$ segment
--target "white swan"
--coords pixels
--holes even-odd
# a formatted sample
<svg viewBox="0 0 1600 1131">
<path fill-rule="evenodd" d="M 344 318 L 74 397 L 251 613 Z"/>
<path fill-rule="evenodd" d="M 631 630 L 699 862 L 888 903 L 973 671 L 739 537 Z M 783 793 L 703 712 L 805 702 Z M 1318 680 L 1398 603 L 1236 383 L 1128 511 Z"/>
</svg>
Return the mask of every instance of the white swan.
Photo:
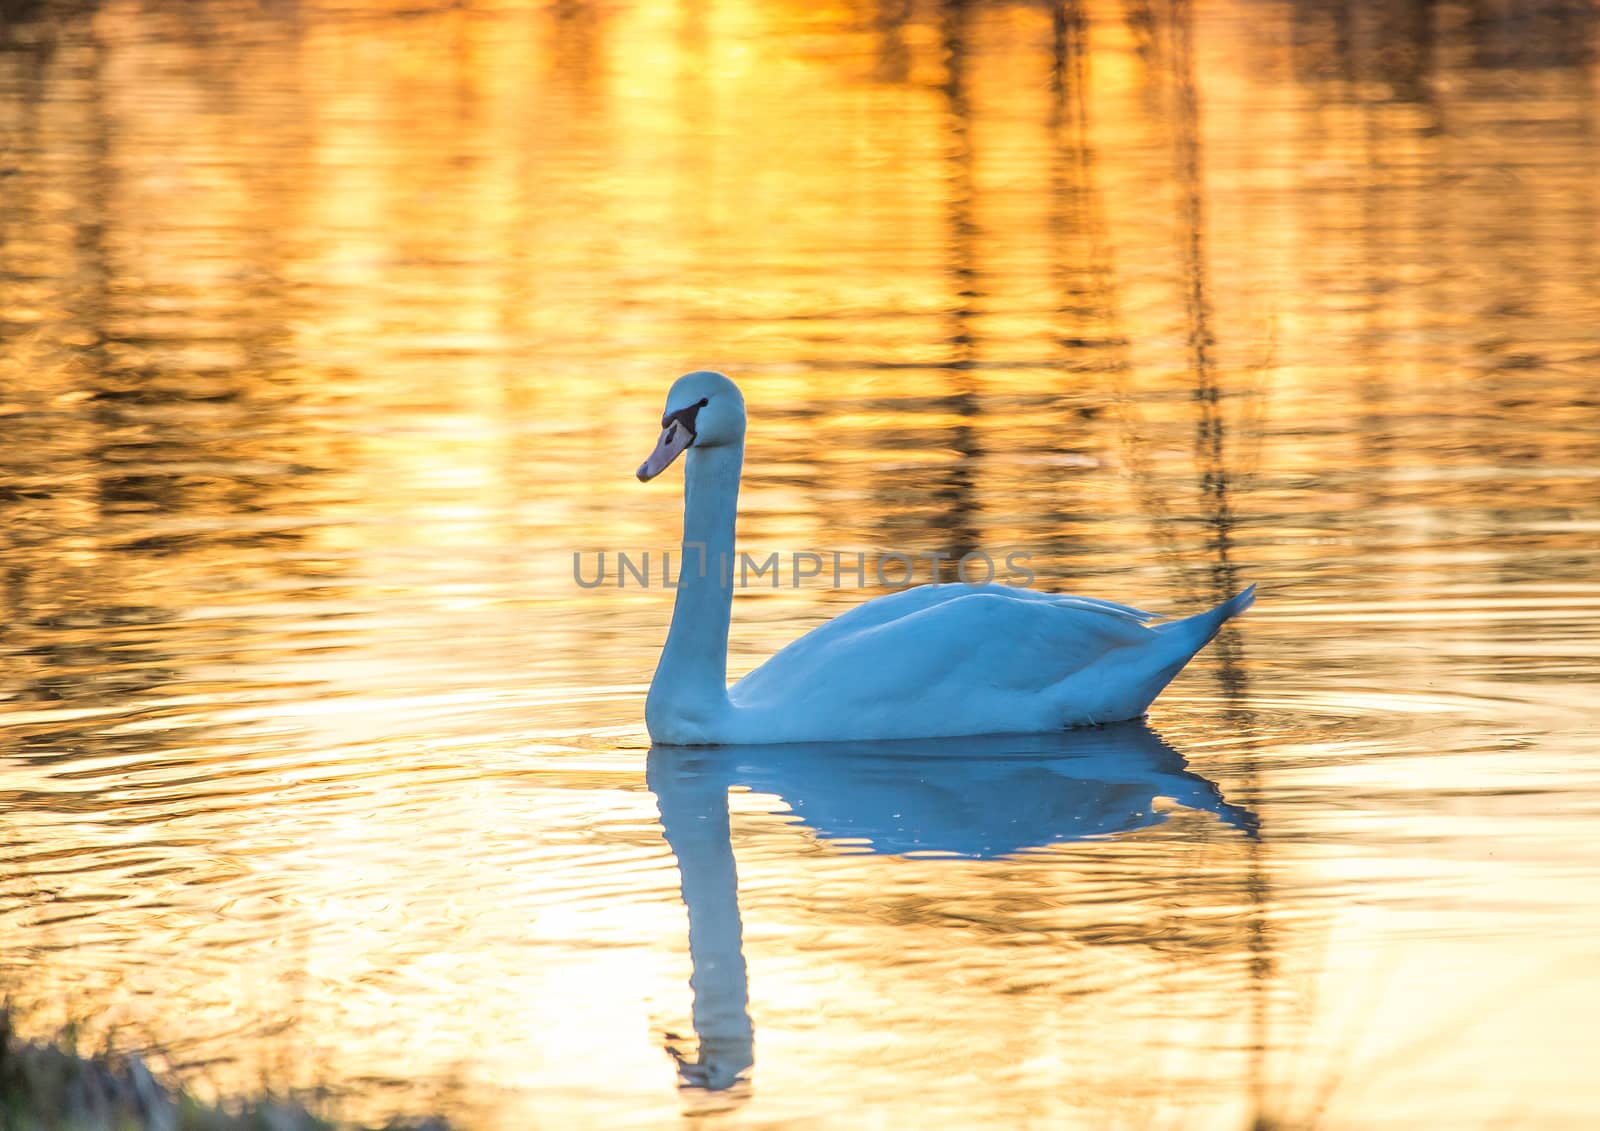
<svg viewBox="0 0 1600 1131">
<path fill-rule="evenodd" d="M 1155 615 L 1096 599 L 1043 593 L 1000 585 L 935 584 L 909 588 L 863 603 L 787 645 L 729 689 L 725 674 L 731 608 L 735 524 L 746 421 L 743 398 L 736 384 L 718 372 L 698 371 L 677 379 L 668 394 L 659 442 L 636 474 L 642 482 L 655 477 L 686 450 L 684 548 L 672 622 L 646 701 L 646 725 L 654 743 L 673 745 L 763 744 L 960 736 L 1047 731 L 1137 718 L 1224 622 L 1253 603 L 1253 585 L 1209 612 L 1154 626 Z"/>
</svg>

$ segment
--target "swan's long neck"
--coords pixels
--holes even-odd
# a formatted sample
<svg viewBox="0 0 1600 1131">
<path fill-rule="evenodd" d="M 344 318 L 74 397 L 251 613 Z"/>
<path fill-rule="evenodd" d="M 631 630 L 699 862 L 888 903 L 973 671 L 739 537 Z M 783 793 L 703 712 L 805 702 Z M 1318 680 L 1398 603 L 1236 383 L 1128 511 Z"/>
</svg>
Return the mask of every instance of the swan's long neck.
<svg viewBox="0 0 1600 1131">
<path fill-rule="evenodd" d="M 742 443 L 690 449 L 686 454 L 684 540 L 678 571 L 678 588 L 670 630 L 652 683 L 646 717 L 667 706 L 675 715 L 698 717 L 727 707 L 726 665 L 734 570 L 735 524 L 743 451 Z"/>
</svg>

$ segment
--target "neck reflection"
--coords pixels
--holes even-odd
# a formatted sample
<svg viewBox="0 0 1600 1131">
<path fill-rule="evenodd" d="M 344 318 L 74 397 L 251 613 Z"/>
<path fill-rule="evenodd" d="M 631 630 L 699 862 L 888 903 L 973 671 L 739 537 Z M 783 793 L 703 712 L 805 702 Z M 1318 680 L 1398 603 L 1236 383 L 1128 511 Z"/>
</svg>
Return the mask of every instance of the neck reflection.
<svg viewBox="0 0 1600 1131">
<path fill-rule="evenodd" d="M 719 772 L 700 772 L 691 761 L 675 762 L 674 756 L 687 753 L 686 748 L 653 747 L 647 763 L 647 785 L 655 795 L 666 840 L 678 862 L 683 898 L 688 911 L 693 1023 L 699 1047 L 692 1060 L 673 1045 L 668 1045 L 684 1085 L 716 1090 L 730 1088 L 753 1063 L 753 1029 L 747 1006 L 747 981 L 727 799 L 729 781 Z"/>
</svg>

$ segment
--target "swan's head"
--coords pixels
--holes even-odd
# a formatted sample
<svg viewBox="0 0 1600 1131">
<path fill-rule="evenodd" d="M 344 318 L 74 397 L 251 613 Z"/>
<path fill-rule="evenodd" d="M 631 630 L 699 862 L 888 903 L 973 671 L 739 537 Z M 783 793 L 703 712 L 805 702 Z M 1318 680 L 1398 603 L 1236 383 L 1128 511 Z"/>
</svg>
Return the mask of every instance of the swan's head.
<svg viewBox="0 0 1600 1131">
<path fill-rule="evenodd" d="M 662 421 L 662 431 L 655 449 L 637 471 L 639 481 L 647 481 L 658 475 L 689 447 L 706 448 L 742 442 L 745 430 L 745 414 L 743 398 L 737 386 L 727 376 L 711 371 L 698 371 L 681 376 L 669 389 Z"/>
</svg>

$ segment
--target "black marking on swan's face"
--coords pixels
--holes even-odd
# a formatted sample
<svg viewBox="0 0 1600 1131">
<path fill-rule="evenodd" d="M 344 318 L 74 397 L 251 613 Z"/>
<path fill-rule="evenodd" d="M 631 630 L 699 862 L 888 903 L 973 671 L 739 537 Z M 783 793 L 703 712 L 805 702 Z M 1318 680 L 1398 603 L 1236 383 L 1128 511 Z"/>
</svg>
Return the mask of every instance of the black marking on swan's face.
<svg viewBox="0 0 1600 1131">
<path fill-rule="evenodd" d="M 663 415 L 661 423 L 664 431 L 675 425 L 686 430 L 689 436 L 688 442 L 685 446 L 692 446 L 696 433 L 696 422 L 699 410 L 708 404 L 708 398 L 702 397 L 698 402 L 681 409 Z"/>
</svg>

